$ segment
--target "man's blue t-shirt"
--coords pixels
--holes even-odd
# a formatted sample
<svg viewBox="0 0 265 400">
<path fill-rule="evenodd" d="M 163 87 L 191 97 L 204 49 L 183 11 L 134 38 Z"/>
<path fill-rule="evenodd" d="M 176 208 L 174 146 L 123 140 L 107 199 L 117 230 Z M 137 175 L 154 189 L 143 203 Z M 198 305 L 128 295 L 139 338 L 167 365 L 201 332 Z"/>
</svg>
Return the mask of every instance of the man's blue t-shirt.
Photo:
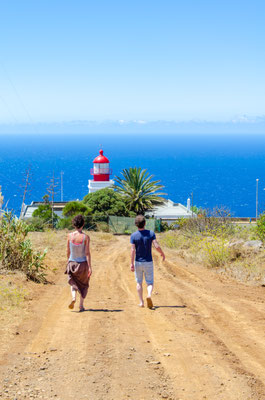
<svg viewBox="0 0 265 400">
<path fill-rule="evenodd" d="M 132 234 L 130 240 L 131 244 L 134 244 L 136 249 L 136 256 L 135 260 L 139 262 L 151 262 L 152 260 L 152 253 L 151 249 L 152 247 L 152 243 L 156 238 L 155 234 L 153 231 L 145 230 L 138 230 Z"/>
</svg>

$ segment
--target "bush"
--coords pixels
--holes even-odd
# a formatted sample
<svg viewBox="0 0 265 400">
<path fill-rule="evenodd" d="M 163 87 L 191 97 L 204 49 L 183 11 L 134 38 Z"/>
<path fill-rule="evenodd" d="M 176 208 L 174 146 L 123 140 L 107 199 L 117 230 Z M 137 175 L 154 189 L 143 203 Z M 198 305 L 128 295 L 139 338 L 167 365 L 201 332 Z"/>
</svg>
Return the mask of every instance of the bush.
<svg viewBox="0 0 265 400">
<path fill-rule="evenodd" d="M 74 218 L 70 217 L 65 217 L 67 218 L 60 218 L 57 224 L 57 228 L 60 229 L 66 229 L 70 230 L 73 229 L 72 220 Z"/>
<path fill-rule="evenodd" d="M 216 209 L 206 211 L 198 216 L 199 217 L 185 219 L 185 218 L 178 220 L 179 229 L 183 231 L 183 233 L 190 237 L 191 237 L 195 234 L 213 235 L 222 236 L 228 236 L 234 233 L 235 229 L 234 225 L 231 222 L 230 215 L 229 211 L 224 208 L 214 208 Z"/>
<path fill-rule="evenodd" d="M 170 233 L 165 233 L 162 237 L 160 241 L 161 241 L 161 244 L 169 248 L 175 249 L 179 247 L 179 238 L 177 234 L 168 232 Z"/>
<path fill-rule="evenodd" d="M 109 231 L 109 227 L 108 223 L 107 223 L 103 221 L 98 221 L 100 222 L 96 222 L 96 230 L 102 232 L 108 233 Z"/>
<path fill-rule="evenodd" d="M 160 232 L 165 232 L 172 229 L 172 228 L 171 224 L 170 227 L 167 222 L 163 221 L 161 221 L 160 224 Z"/>
<path fill-rule="evenodd" d="M 264 213 L 260 215 L 257 221 L 256 227 L 256 231 L 258 236 L 261 241 L 265 242 L 265 213 Z"/>
<path fill-rule="evenodd" d="M 72 216 L 72 217 L 76 215 L 81 214 L 85 216 L 89 215 L 92 213 L 92 209 L 90 208 L 85 204 L 81 202 L 75 201 L 71 201 L 73 202 L 68 202 L 63 209 L 63 215 L 68 217 Z"/>
<path fill-rule="evenodd" d="M 202 243 L 202 250 L 204 258 L 208 266 L 218 268 L 216 267 L 220 267 L 224 266 L 229 259 L 230 257 L 230 251 L 224 238 L 216 237 L 212 237 L 214 238 L 205 238 L 203 242 Z"/>
<path fill-rule="evenodd" d="M 84 228 L 84 229 L 94 231 L 98 231 L 109 232 L 108 221 L 108 217 L 106 216 L 98 216 L 86 215 L 88 216 L 84 216 L 85 223 Z M 71 216 L 72 217 L 60 218 L 58 223 L 57 224 L 57 228 L 60 229 L 66 229 L 70 230 L 74 229 L 72 222 L 73 217 Z"/>
<path fill-rule="evenodd" d="M 5 213 L 0 219 L 0 269 L 15 270 L 19 270 L 25 273 L 28 278 L 37 282 L 45 282 L 46 278 L 44 262 L 44 258 L 46 254 L 46 250 L 44 253 L 36 252 L 32 249 L 32 245 L 29 239 L 26 238 L 29 231 L 29 226 L 23 221 L 19 220 L 10 213 Z"/>
<path fill-rule="evenodd" d="M 28 226 L 29 231 L 35 232 L 33 231 L 43 232 L 45 228 L 45 223 L 43 219 L 39 217 L 33 217 L 25 221 L 25 222 Z"/>
<path fill-rule="evenodd" d="M 111 189 L 107 188 L 103 189 L 97 191 L 93 193 L 90 193 L 85 196 L 83 200 L 84 204 L 91 209 L 93 215 L 99 216 L 104 215 L 127 216 L 135 216 L 135 213 L 129 211 L 126 204 L 123 196 Z"/>
<path fill-rule="evenodd" d="M 174 231 L 171 230 L 161 235 L 161 237 L 160 241 L 163 246 L 173 249 L 187 249 L 191 247 L 191 240 L 178 232 Z"/>
<path fill-rule="evenodd" d="M 53 219 L 53 224 L 54 226 L 57 222 L 59 217 L 53 212 L 52 214 L 52 209 L 49 203 L 46 204 L 42 204 L 34 211 L 32 215 L 33 217 L 37 217 L 43 220 L 44 223 L 48 226 L 52 227 L 52 221 Z"/>
</svg>

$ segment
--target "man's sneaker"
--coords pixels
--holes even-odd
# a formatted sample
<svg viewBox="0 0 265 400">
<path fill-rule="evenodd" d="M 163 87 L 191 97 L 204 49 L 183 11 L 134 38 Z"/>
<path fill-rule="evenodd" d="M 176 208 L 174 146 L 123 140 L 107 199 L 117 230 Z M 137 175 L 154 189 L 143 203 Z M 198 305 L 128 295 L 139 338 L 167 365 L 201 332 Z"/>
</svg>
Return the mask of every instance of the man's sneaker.
<svg viewBox="0 0 265 400">
<path fill-rule="evenodd" d="M 153 303 L 151 297 L 147 297 L 146 299 L 147 303 L 147 307 L 150 309 L 154 308 L 153 307 Z"/>
</svg>

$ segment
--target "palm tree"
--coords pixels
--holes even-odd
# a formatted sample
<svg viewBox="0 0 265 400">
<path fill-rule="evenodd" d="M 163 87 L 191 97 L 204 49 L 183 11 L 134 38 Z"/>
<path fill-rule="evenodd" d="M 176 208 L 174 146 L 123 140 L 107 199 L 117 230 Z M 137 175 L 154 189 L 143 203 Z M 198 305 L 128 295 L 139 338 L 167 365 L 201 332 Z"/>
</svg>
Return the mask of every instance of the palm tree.
<svg viewBox="0 0 265 400">
<path fill-rule="evenodd" d="M 129 210 L 133 211 L 137 214 L 144 214 L 147 210 L 151 210 L 156 206 L 164 204 L 165 199 L 159 196 L 166 194 L 159 191 L 165 187 L 159 183 L 161 181 L 152 181 L 153 175 L 149 175 L 146 169 L 142 170 L 141 168 L 134 167 L 133 169 L 132 167 L 128 169 L 123 169 L 121 173 L 122 177 L 115 176 L 115 188 L 118 192 L 124 196 Z"/>
</svg>

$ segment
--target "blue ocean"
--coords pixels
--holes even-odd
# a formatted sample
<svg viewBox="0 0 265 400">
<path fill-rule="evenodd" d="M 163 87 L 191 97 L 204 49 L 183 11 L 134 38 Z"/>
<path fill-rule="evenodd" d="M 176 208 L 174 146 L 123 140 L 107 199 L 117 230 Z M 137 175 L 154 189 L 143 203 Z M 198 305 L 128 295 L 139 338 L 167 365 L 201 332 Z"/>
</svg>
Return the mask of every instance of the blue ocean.
<svg viewBox="0 0 265 400">
<path fill-rule="evenodd" d="M 235 217 L 254 217 L 256 212 L 256 179 L 259 179 L 258 192 L 259 212 L 263 212 L 265 208 L 265 135 L 164 135 L 109 135 L 69 135 L 48 135 L 0 135 L 0 183 L 4 197 L 4 204 L 8 203 L 8 208 L 18 213 L 21 206 L 25 173 L 29 166 L 31 167 L 30 190 L 26 196 L 26 204 L 40 200 L 47 192 L 47 187 L 53 172 L 58 179 L 57 193 L 55 197 L 56 202 L 61 200 L 60 181 L 61 171 L 63 171 L 63 200 L 82 199 L 88 192 L 88 179 L 92 179 L 90 173 L 93 161 L 102 145 L 105 154 L 109 159 L 113 173 L 112 178 L 120 174 L 122 169 L 137 166 L 145 169 L 164 185 L 167 198 L 186 205 L 188 197 L 193 193 L 193 202 L 197 207 L 212 208 L 216 206 L 226 206 Z"/>
</svg>

